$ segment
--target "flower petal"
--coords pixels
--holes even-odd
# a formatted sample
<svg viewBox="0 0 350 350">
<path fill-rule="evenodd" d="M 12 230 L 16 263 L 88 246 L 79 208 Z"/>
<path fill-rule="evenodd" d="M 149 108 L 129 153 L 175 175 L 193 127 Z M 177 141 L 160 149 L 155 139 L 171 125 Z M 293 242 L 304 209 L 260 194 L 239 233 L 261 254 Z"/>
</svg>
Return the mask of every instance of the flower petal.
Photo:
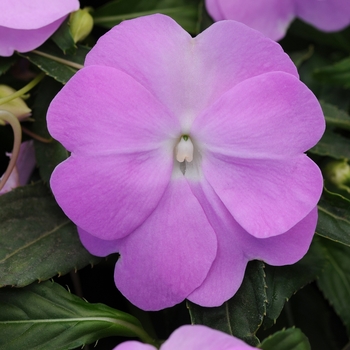
<svg viewBox="0 0 350 350">
<path fill-rule="evenodd" d="M 132 303 L 145 310 L 158 310 L 166 307 L 170 307 L 182 301 L 203 282 L 215 258 L 217 249 L 216 236 L 197 200 L 193 195 L 184 177 L 184 178 L 171 181 L 158 206 L 144 223 L 130 235 L 122 240 L 120 248 L 120 258 L 116 264 L 115 275 L 115 281 L 118 288 Z"/>
<path fill-rule="evenodd" d="M 245 251 L 246 255 L 252 259 L 257 259 L 262 260 L 271 265 L 275 266 L 279 266 L 293 264 L 301 259 L 307 252 L 309 248 L 315 232 L 318 217 L 317 212 L 317 207 L 315 207 L 308 215 L 288 231 L 281 235 L 264 239 L 259 239 L 252 237 L 247 241 L 247 245 Z"/>
<path fill-rule="evenodd" d="M 222 332 L 200 325 L 185 325 L 174 331 L 166 342 L 161 346 L 161 350 L 211 350 L 243 350 L 256 349 L 245 343 L 239 339 Z"/>
<path fill-rule="evenodd" d="M 91 234 L 103 239 L 114 240 L 129 234 L 145 221 L 146 219 L 157 206 L 170 179 L 172 168 L 172 160 L 162 156 L 159 151 L 144 152 L 122 155 L 109 155 L 94 157 L 73 154 L 70 158 L 56 167 L 52 175 L 50 184 L 58 204 L 62 207 L 66 214 L 75 224 Z"/>
<path fill-rule="evenodd" d="M 336 31 L 342 29 L 350 24 L 350 2 L 342 0 L 325 0 L 321 1 L 317 0 L 295 0 L 296 4 L 296 12 L 299 18 L 311 24 L 319 29 L 326 31 Z"/>
<path fill-rule="evenodd" d="M 137 341 L 128 341 L 120 344 L 112 350 L 157 350 L 156 348 L 151 345 L 147 344 L 144 344 Z"/>
<path fill-rule="evenodd" d="M 304 154 L 285 160 L 260 160 L 256 159 L 240 160 L 230 157 L 223 157 L 211 156 L 203 159 L 203 168 L 205 176 L 234 218 L 244 229 L 257 238 L 265 238 L 278 235 L 289 230 L 309 214 L 316 205 L 321 195 L 323 184 L 322 174 L 316 164 Z"/>
<path fill-rule="evenodd" d="M 71 12 L 78 10 L 80 5 L 78 0 L 52 0 L 49 2 L 46 0 L 32 0 L 28 1 L 18 0 L 0 0 L 0 26 L 15 29 L 24 29 L 28 30 L 41 28 L 66 16 Z M 1 40 L 6 38 L 1 35 Z M 21 39 L 24 41 L 27 39 L 23 38 Z"/>
<path fill-rule="evenodd" d="M 193 292 L 187 297 L 191 301 L 204 307 L 215 307 L 221 305 L 235 294 L 241 285 L 248 260 L 244 253 L 245 244 L 245 240 L 249 235 L 237 223 L 232 217 L 208 183 L 204 179 L 201 183 L 195 182 L 190 183 L 191 189 L 201 204 L 206 214 L 211 225 L 214 229 L 217 236 L 218 246 L 216 258 L 204 282 Z"/>
<path fill-rule="evenodd" d="M 173 139 L 179 136 L 180 128 L 178 120 L 166 110 L 164 106 L 141 85 L 127 74 L 109 67 L 97 66 L 90 66 L 78 71 L 54 99 L 49 108 L 47 117 L 49 130 L 52 136 L 57 139 L 70 151 L 81 154 L 95 155 L 140 152 L 156 149 L 162 147 L 169 157 L 173 158 Z"/>
<path fill-rule="evenodd" d="M 281 158 L 297 155 L 308 150 L 318 142 L 325 130 L 325 120 L 320 106 L 316 98 L 309 89 L 294 76 L 281 72 L 271 72 L 246 80 L 233 88 L 225 94 L 215 103 L 201 114 L 194 122 L 191 129 L 191 133 L 198 142 L 203 144 L 202 148 L 214 153 L 218 153 L 244 159 Z"/>
<path fill-rule="evenodd" d="M 241 22 L 261 32 L 268 37 L 274 40 L 280 40 L 284 35 L 289 25 L 295 17 L 295 11 L 294 0 L 266 0 L 262 1 L 250 0 L 206 0 L 206 4 L 208 11 L 214 20 L 231 19 Z M 222 16 L 218 16 L 221 12 Z M 304 0 L 300 1 L 309 2 Z"/>
<path fill-rule="evenodd" d="M 146 87 L 181 120 L 185 129 L 198 114 L 202 110 L 211 104 L 223 93 L 245 79 L 264 73 L 277 70 L 284 71 L 297 76 L 297 70 L 288 56 L 284 53 L 279 45 L 266 38 L 242 24 L 232 21 L 224 21 L 215 24 L 193 39 L 174 21 L 166 16 L 157 14 L 138 18 L 131 21 L 124 21 L 102 37 L 87 56 L 85 65 L 104 65 L 116 68 L 129 74 Z M 142 31 L 142 36 L 135 34 Z"/>
<path fill-rule="evenodd" d="M 0 26 L 0 35 L 1 39 L 0 44 L 0 56 L 8 57 L 12 55 L 16 51 L 23 52 L 27 52 L 32 50 L 38 47 L 42 44 L 55 32 L 66 17 L 63 17 L 47 25 L 38 29 L 30 30 L 24 30 L 8 28 Z"/>
<path fill-rule="evenodd" d="M 78 232 L 81 242 L 86 249 L 93 255 L 100 257 L 105 257 L 111 254 L 118 252 L 119 248 L 118 244 L 120 240 L 104 240 L 94 236 L 90 234 L 86 231 L 78 227 L 77 228 Z"/>
</svg>

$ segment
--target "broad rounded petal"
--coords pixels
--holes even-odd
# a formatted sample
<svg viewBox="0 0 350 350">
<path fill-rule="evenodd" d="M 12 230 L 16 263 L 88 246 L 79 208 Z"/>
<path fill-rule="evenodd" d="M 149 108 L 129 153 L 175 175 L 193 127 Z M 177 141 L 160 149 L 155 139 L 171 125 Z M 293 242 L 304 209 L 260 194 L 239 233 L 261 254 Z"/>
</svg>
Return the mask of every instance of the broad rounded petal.
<svg viewBox="0 0 350 350">
<path fill-rule="evenodd" d="M 278 266 L 293 264 L 301 259 L 307 252 L 309 248 L 315 232 L 318 217 L 317 212 L 317 207 L 315 207 L 308 215 L 288 231 L 281 235 L 264 239 L 260 239 L 252 237 L 248 238 L 245 250 L 245 252 L 250 259 L 257 259 L 262 260 L 271 265 Z"/>
<path fill-rule="evenodd" d="M 228 19 L 232 19 L 243 23 L 261 32 L 268 37 L 274 40 L 278 40 L 283 37 L 290 23 L 295 18 L 295 8 L 293 0 L 266 0 L 262 1 L 250 0 L 211 0 L 207 2 L 207 8 L 215 20 L 220 20 L 221 18 L 216 17 L 218 13 L 221 13 L 223 18 Z M 210 11 L 213 7 L 213 2 L 217 2 L 216 6 L 220 9 L 220 12 L 216 11 L 212 12 Z"/>
<path fill-rule="evenodd" d="M 156 149 L 162 147 L 169 157 L 173 158 L 173 140 L 180 134 L 180 128 L 178 120 L 166 110 L 164 106 L 145 88 L 128 75 L 111 67 L 91 66 L 78 71 L 54 99 L 49 107 L 47 116 L 48 128 L 52 136 L 57 139 L 70 151 L 75 153 L 93 155 L 140 152 Z"/>
<path fill-rule="evenodd" d="M 148 344 L 144 344 L 137 341 L 128 341 L 123 343 L 122 343 L 113 349 L 114 350 L 157 350 L 156 348 Z"/>
<path fill-rule="evenodd" d="M 145 222 L 130 235 L 123 239 L 120 248 L 120 258 L 116 264 L 115 275 L 116 286 L 133 304 L 145 310 L 158 310 L 166 307 L 170 307 L 182 301 L 204 281 L 216 255 L 217 247 L 216 236 L 200 205 L 183 177 L 182 179 L 172 180 L 157 207 Z"/>
<path fill-rule="evenodd" d="M 78 0 L 52 0 L 48 2 L 47 0 L 32 0 L 28 1 L 18 0 L 0 0 L 0 26 L 15 29 L 37 29 L 45 26 L 59 19 L 64 17 L 71 12 L 78 10 L 80 5 Z M 5 37 L 1 33 L 0 35 L 2 41 Z M 23 38 L 21 39 L 24 41 L 27 39 Z"/>
<path fill-rule="evenodd" d="M 204 282 L 192 293 L 187 297 L 191 301 L 204 307 L 213 307 L 221 305 L 235 294 L 241 285 L 248 260 L 245 254 L 245 241 L 249 235 L 236 222 L 208 183 L 203 180 L 200 184 L 196 182 L 190 183 L 191 189 L 201 204 L 210 222 L 216 233 L 218 242 L 218 248 L 216 258 Z"/>
<path fill-rule="evenodd" d="M 120 240 L 104 240 L 94 236 L 90 234 L 86 231 L 78 227 L 77 228 L 80 240 L 84 247 L 93 255 L 101 257 L 104 257 L 114 253 L 118 252 L 119 248 L 119 244 L 118 244 Z"/>
<path fill-rule="evenodd" d="M 191 129 L 191 134 L 207 151 L 245 159 L 280 158 L 297 155 L 306 151 L 315 145 L 321 137 L 325 129 L 325 121 L 322 110 L 315 96 L 305 85 L 292 75 L 282 72 L 271 72 L 247 80 L 237 85 L 226 93 L 215 103 L 201 114 L 194 122 Z"/>
<path fill-rule="evenodd" d="M 0 56 L 11 56 L 15 51 L 22 52 L 27 52 L 32 50 L 38 47 L 46 41 L 58 28 L 63 21 L 64 21 L 65 17 L 62 17 L 54 22 L 38 29 L 28 30 L 24 30 L 8 28 L 0 26 Z"/>
<path fill-rule="evenodd" d="M 342 29 L 350 24 L 350 2 L 346 0 L 325 0 L 321 1 L 317 0 L 296 0 L 296 12 L 298 17 L 316 27 L 321 30 L 326 31 L 336 31 Z"/>
<path fill-rule="evenodd" d="M 256 349 L 245 343 L 241 340 L 227 334 L 202 325 L 186 325 L 175 330 L 166 342 L 161 346 L 161 350 L 233 350 L 243 350 Z"/>
<path fill-rule="evenodd" d="M 52 175 L 50 184 L 58 204 L 62 207 L 66 214 L 75 224 L 93 235 L 103 239 L 114 240 L 127 235 L 144 222 L 151 212 L 156 208 L 171 177 L 172 165 L 172 158 L 168 159 L 157 152 L 144 152 L 122 155 L 109 155 L 94 157 L 75 156 L 74 154 L 68 159 L 56 167 Z"/>
<path fill-rule="evenodd" d="M 285 160 L 266 160 L 251 159 L 245 160 L 232 157 L 206 156 L 202 161 L 205 176 L 234 218 L 244 229 L 257 238 L 265 238 L 278 235 L 289 230 L 307 215 L 316 205 L 320 197 L 323 186 L 322 174 L 316 164 L 304 154 Z"/>
<path fill-rule="evenodd" d="M 214 20 L 217 21 L 225 19 L 221 11 L 221 9 L 217 0 L 206 0 L 205 3 L 206 9 L 207 11 Z"/>
</svg>

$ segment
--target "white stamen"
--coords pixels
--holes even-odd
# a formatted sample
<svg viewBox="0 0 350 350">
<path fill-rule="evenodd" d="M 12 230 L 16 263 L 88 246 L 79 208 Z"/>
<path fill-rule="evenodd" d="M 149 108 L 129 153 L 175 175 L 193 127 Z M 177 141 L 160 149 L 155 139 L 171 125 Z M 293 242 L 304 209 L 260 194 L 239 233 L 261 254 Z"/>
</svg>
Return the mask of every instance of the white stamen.
<svg viewBox="0 0 350 350">
<path fill-rule="evenodd" d="M 190 162 L 193 160 L 193 151 L 194 149 L 193 144 L 190 138 L 186 135 L 185 135 L 183 136 L 182 136 L 180 141 L 177 145 L 175 150 L 176 154 L 176 160 L 182 163 L 183 162 L 185 161 Z"/>
</svg>

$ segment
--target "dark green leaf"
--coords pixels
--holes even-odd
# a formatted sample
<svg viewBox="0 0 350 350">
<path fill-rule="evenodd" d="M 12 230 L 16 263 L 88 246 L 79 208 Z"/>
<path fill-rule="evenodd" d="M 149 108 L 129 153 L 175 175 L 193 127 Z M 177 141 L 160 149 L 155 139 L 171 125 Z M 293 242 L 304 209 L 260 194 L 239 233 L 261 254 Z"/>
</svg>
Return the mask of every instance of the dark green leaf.
<svg viewBox="0 0 350 350">
<path fill-rule="evenodd" d="M 27 53 L 22 53 L 18 55 L 26 58 L 39 68 L 41 70 L 45 72 L 56 80 L 62 83 L 65 83 L 75 74 L 77 70 L 81 68 L 84 62 L 86 54 L 90 51 L 88 48 L 78 45 L 75 55 L 66 55 L 52 42 L 49 41 L 37 49 Z"/>
<path fill-rule="evenodd" d="M 324 113 L 328 128 L 329 127 L 335 127 L 347 130 L 350 130 L 350 117 L 348 113 L 331 104 L 320 101 L 323 112 Z"/>
<path fill-rule="evenodd" d="M 303 334 L 301 330 L 296 328 L 291 328 L 277 332 L 271 336 L 264 340 L 260 346 L 261 349 L 266 350 L 311 350 L 310 344 L 307 337 Z"/>
<path fill-rule="evenodd" d="M 49 281 L 39 284 L 33 284 L 27 287 L 19 289 L 7 288 L 0 290 L 0 350 L 13 350 L 26 349 L 30 350 L 67 349 L 72 349 L 108 336 L 117 335 L 132 337 L 147 337 L 138 320 L 132 316 L 120 311 L 111 308 L 103 304 L 91 304 L 70 293 L 58 284 Z"/>
<path fill-rule="evenodd" d="M 4 74 L 16 61 L 17 59 L 17 57 L 13 55 L 14 56 L 8 57 L 0 57 L 0 75 Z"/>
<path fill-rule="evenodd" d="M 237 337 L 254 346 L 260 342 L 255 335 L 262 323 L 266 310 L 266 287 L 264 277 L 264 264 L 259 261 L 253 261 L 248 264 L 243 282 L 240 288 L 233 298 L 223 304 L 222 306 L 213 308 L 205 308 L 188 302 L 188 306 L 191 318 L 193 324 L 202 324 L 222 331 Z"/>
<path fill-rule="evenodd" d="M 279 267 L 266 265 L 265 269 L 267 290 L 267 303 L 266 314 L 263 325 L 265 329 L 273 326 L 280 314 L 286 301 L 288 301 L 291 296 L 304 286 L 317 278 L 321 273 L 325 263 L 322 254 L 317 245 L 312 244 L 308 252 L 303 259 L 293 265 Z"/>
<path fill-rule="evenodd" d="M 142 0 L 114 0 L 99 8 L 93 13 L 94 19 L 94 23 L 107 28 L 111 28 L 117 24 L 124 20 L 157 13 L 161 13 L 171 17 L 180 24 L 183 28 L 191 33 L 198 33 L 199 0 L 150 0 L 146 1 Z"/>
<path fill-rule="evenodd" d="M 51 36 L 51 38 L 62 51 L 66 54 L 73 54 L 76 52 L 77 46 L 76 46 L 70 31 L 69 22 L 69 16 L 61 25 L 57 31 Z"/>
<path fill-rule="evenodd" d="M 320 239 L 318 243 L 324 249 L 324 256 L 327 262 L 324 272 L 319 276 L 318 285 L 337 313 L 341 318 L 347 328 L 349 335 L 350 333 L 350 247 L 325 239 Z"/>
<path fill-rule="evenodd" d="M 322 82 L 329 84 L 333 84 L 341 86 L 346 88 L 350 87 L 350 58 L 346 58 L 330 66 L 314 70 L 314 74 L 315 78 Z"/>
<path fill-rule="evenodd" d="M 46 143 L 36 140 L 34 141 L 37 164 L 39 168 L 41 179 L 48 184 L 52 172 L 57 165 L 68 157 L 68 153 L 64 147 L 58 142 L 52 139 L 47 129 L 46 118 L 47 109 L 52 100 L 62 87 L 62 84 L 50 78 L 45 78 L 40 85 L 36 97 L 33 110 L 33 117 L 35 121 L 31 127 L 31 131 L 44 138 L 52 141 L 50 143 Z"/>
<path fill-rule="evenodd" d="M 346 198 L 338 194 L 332 193 L 326 190 L 325 189 L 318 205 L 319 217 L 316 232 L 319 235 L 334 241 L 350 246 L 350 201 Z"/>
<path fill-rule="evenodd" d="M 24 286 L 36 281 L 46 280 L 57 274 L 61 275 L 67 273 L 73 269 L 79 269 L 89 264 L 96 264 L 100 260 L 89 254 L 81 244 L 75 226 L 63 213 L 56 203 L 52 195 L 46 186 L 41 183 L 18 188 L 1 196 L 0 197 L 0 286 L 10 285 L 15 286 Z"/>
</svg>

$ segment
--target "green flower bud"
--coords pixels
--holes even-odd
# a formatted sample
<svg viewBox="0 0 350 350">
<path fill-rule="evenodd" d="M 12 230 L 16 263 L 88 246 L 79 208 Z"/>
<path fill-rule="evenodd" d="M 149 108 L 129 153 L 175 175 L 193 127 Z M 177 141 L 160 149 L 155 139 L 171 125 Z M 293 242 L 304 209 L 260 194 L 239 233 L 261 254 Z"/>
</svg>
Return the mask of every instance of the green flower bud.
<svg viewBox="0 0 350 350">
<path fill-rule="evenodd" d="M 18 97 L 2 104 L 0 104 L 0 108 L 1 110 L 5 110 L 11 113 L 15 116 L 20 120 L 23 120 L 31 115 L 31 110 L 23 100 L 22 98 Z M 15 93 L 17 91 L 12 88 L 6 85 L 0 85 L 0 99 L 6 97 L 7 97 Z"/>
<path fill-rule="evenodd" d="M 330 162 L 325 166 L 324 170 L 324 174 L 325 178 L 334 184 L 341 187 L 347 183 L 350 183 L 350 166 L 347 161 L 348 160 L 343 159 L 345 160 L 335 160 Z"/>
<path fill-rule="evenodd" d="M 70 28 L 71 34 L 75 43 L 84 39 L 89 35 L 93 27 L 93 19 L 89 12 L 89 8 L 83 8 L 85 9 L 80 9 L 70 14 Z"/>
</svg>

